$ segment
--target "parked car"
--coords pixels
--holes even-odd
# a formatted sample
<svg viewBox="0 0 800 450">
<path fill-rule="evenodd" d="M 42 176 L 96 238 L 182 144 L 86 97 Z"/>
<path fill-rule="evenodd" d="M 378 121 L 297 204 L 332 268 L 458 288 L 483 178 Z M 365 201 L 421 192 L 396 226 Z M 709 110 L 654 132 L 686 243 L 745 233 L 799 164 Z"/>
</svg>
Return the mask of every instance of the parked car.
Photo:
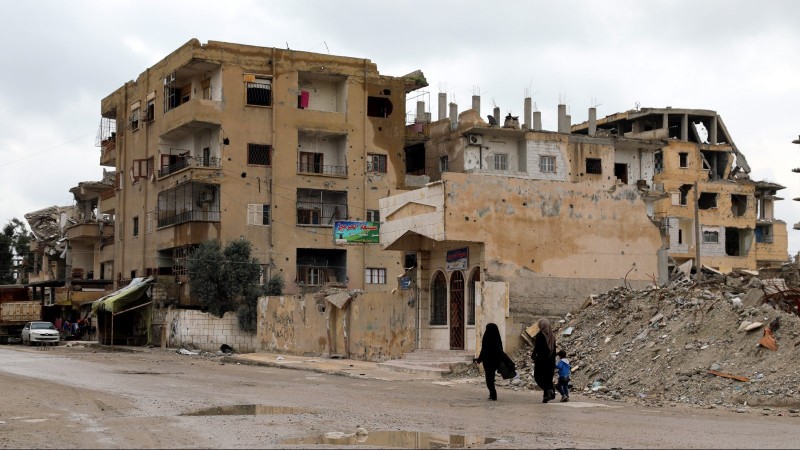
<svg viewBox="0 0 800 450">
<path fill-rule="evenodd" d="M 26 323 L 21 332 L 21 339 L 23 344 L 28 345 L 39 343 L 58 345 L 60 338 L 59 332 L 51 322 L 34 321 Z"/>
</svg>

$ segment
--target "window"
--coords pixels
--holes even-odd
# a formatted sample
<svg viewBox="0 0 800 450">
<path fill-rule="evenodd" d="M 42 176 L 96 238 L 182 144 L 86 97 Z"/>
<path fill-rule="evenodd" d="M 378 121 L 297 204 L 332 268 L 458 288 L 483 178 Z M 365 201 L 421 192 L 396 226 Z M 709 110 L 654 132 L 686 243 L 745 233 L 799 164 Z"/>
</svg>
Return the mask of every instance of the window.
<svg viewBox="0 0 800 450">
<path fill-rule="evenodd" d="M 270 205 L 266 204 L 248 204 L 247 225 L 270 225 Z"/>
<path fill-rule="evenodd" d="M 248 165 L 254 165 L 271 166 L 271 145 L 255 144 L 248 144 Z"/>
<path fill-rule="evenodd" d="M 555 173 L 555 156 L 540 156 L 539 161 L 539 168 L 540 172 L 545 173 Z"/>
<path fill-rule="evenodd" d="M 367 210 L 366 219 L 367 222 L 380 222 L 379 210 Z"/>
<path fill-rule="evenodd" d="M 680 203 L 678 203 L 682 206 L 687 206 L 688 204 L 688 196 L 689 190 L 694 186 L 687 184 L 680 186 Z"/>
<path fill-rule="evenodd" d="M 323 163 L 324 159 L 322 153 L 301 152 L 299 153 L 300 163 L 299 172 L 304 173 L 323 173 L 324 167 Z"/>
<path fill-rule="evenodd" d="M 688 153 L 684 152 L 680 152 L 679 155 L 679 167 L 683 168 L 687 168 L 688 166 Z"/>
<path fill-rule="evenodd" d="M 153 232 L 154 228 L 154 213 L 151 211 L 146 213 L 146 234 L 150 234 Z"/>
<path fill-rule="evenodd" d="M 387 171 L 387 156 L 378 154 L 368 154 L 367 169 L 369 172 L 386 173 Z"/>
<path fill-rule="evenodd" d="M 148 123 L 153 121 L 154 120 L 155 108 L 155 99 L 153 98 L 147 101 L 146 110 L 146 115 L 145 119 Z"/>
<path fill-rule="evenodd" d="M 702 210 L 712 209 L 717 207 L 717 193 L 712 193 L 704 192 L 699 195 L 698 201 L 698 208 Z"/>
<path fill-rule="evenodd" d="M 654 155 L 654 173 L 658 174 L 663 172 L 663 155 L 662 151 L 656 151 Z"/>
<path fill-rule="evenodd" d="M 434 279 L 432 289 L 430 315 L 430 325 L 447 325 L 447 288 L 445 275 L 441 271 L 437 271 L 437 275 Z"/>
<path fill-rule="evenodd" d="M 586 158 L 586 174 L 602 174 L 602 160 L 598 158 Z"/>
<path fill-rule="evenodd" d="M 683 230 L 679 229 L 678 232 L 678 244 L 683 244 Z"/>
<path fill-rule="evenodd" d="M 129 119 L 130 123 L 130 126 L 133 131 L 135 131 L 139 129 L 140 110 L 141 109 L 137 107 L 131 111 L 131 114 Z"/>
<path fill-rule="evenodd" d="M 439 168 L 441 170 L 439 171 L 443 173 L 448 171 L 448 166 L 449 160 L 447 155 L 440 157 L 439 164 Z"/>
<path fill-rule="evenodd" d="M 134 216 L 136 217 L 133 217 L 133 225 L 132 229 L 133 237 L 138 237 L 139 231 L 139 220 L 138 216 Z"/>
<path fill-rule="evenodd" d="M 703 231 L 703 242 L 706 243 L 717 243 L 719 242 L 718 238 L 718 234 L 720 234 L 716 231 Z"/>
<path fill-rule="evenodd" d="M 386 268 L 365 268 L 365 284 L 386 284 Z"/>
<path fill-rule="evenodd" d="M 347 205 L 347 192 L 343 191 L 336 191 L 309 189 L 297 189 L 297 225 L 314 225 L 333 226 L 334 220 L 346 220 L 348 216 Z"/>
<path fill-rule="evenodd" d="M 245 75 L 246 97 L 246 104 L 252 106 L 271 106 L 271 78 L 259 77 L 251 75 Z"/>
<path fill-rule="evenodd" d="M 131 177 L 131 181 L 134 185 L 140 179 L 144 178 L 148 178 L 153 175 L 154 167 L 154 160 L 152 157 L 147 159 L 137 159 L 133 161 L 133 164 L 130 170 Z"/>
<path fill-rule="evenodd" d="M 392 102 L 387 98 L 368 96 L 367 115 L 370 117 L 381 117 L 385 118 L 392 114 L 393 107 Z"/>
<path fill-rule="evenodd" d="M 493 154 L 494 166 L 494 170 L 504 171 L 508 170 L 508 154 Z"/>
</svg>

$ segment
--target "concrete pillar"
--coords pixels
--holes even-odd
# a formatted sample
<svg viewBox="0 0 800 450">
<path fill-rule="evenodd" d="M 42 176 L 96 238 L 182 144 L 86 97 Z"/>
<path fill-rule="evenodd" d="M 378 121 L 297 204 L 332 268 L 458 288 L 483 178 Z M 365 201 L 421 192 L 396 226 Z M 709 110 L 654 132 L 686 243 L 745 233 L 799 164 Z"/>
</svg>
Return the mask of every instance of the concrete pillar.
<svg viewBox="0 0 800 450">
<path fill-rule="evenodd" d="M 426 121 L 425 106 L 425 102 L 423 101 L 417 101 L 416 120 L 417 123 L 425 123 Z"/>
<path fill-rule="evenodd" d="M 565 128 L 564 133 L 571 133 L 571 115 L 565 115 L 565 120 L 564 124 Z"/>
<path fill-rule="evenodd" d="M 503 126 L 501 125 L 500 124 L 500 108 L 498 107 L 494 107 L 493 111 L 493 115 L 496 123 L 498 126 Z"/>
<path fill-rule="evenodd" d="M 458 108 L 456 103 L 449 103 L 450 118 L 451 130 L 455 130 L 457 128 L 458 112 Z"/>
<path fill-rule="evenodd" d="M 596 133 L 596 107 L 590 107 L 588 114 L 588 134 L 593 137 Z"/>
<path fill-rule="evenodd" d="M 479 95 L 473 95 L 472 98 L 472 109 L 475 110 L 480 116 L 480 105 L 481 99 Z"/>
<path fill-rule="evenodd" d="M 524 120 L 523 129 L 531 129 L 531 121 L 532 101 L 531 97 L 525 97 L 524 102 Z"/>
<path fill-rule="evenodd" d="M 563 133 L 568 132 L 564 129 L 566 128 L 565 124 L 566 118 L 566 105 L 562 104 L 558 105 L 557 129 L 558 133 Z"/>
<path fill-rule="evenodd" d="M 688 114 L 684 114 L 682 117 L 681 122 L 681 129 L 680 134 L 682 142 L 683 141 L 687 141 L 689 140 L 688 135 L 689 137 L 689 125 Z"/>
<path fill-rule="evenodd" d="M 669 125 L 668 114 L 666 113 L 664 113 L 662 119 L 662 128 L 668 131 L 666 132 L 669 133 Z"/>
<path fill-rule="evenodd" d="M 710 128 L 708 131 L 708 136 L 709 144 L 717 144 L 717 117 L 716 115 L 711 118 L 710 124 Z"/>
<path fill-rule="evenodd" d="M 533 130 L 537 131 L 541 131 L 542 129 L 541 111 L 535 111 L 533 114 Z"/>
<path fill-rule="evenodd" d="M 447 93 L 438 93 L 438 120 L 446 119 L 447 115 Z"/>
</svg>

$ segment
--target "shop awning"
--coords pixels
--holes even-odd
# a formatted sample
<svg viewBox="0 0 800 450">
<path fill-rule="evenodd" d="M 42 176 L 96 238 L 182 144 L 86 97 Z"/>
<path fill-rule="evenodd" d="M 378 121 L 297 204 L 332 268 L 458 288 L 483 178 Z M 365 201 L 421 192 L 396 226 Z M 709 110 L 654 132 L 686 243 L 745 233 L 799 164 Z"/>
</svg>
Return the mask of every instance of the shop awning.
<svg viewBox="0 0 800 450">
<path fill-rule="evenodd" d="M 96 314 L 101 311 L 109 312 L 115 314 L 136 306 L 140 303 L 147 303 L 146 294 L 147 290 L 155 281 L 155 277 L 140 278 L 132 279 L 130 284 L 113 293 L 96 300 L 92 304 L 92 313 Z"/>
</svg>

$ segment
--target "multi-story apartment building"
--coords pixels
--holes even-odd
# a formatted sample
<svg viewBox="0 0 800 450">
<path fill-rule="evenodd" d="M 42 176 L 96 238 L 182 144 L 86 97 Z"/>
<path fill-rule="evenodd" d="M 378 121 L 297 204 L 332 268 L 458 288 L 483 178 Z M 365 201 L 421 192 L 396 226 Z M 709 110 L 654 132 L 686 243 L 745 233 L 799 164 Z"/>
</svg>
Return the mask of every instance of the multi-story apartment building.
<svg viewBox="0 0 800 450">
<path fill-rule="evenodd" d="M 185 259 L 193 247 L 210 238 L 224 243 L 241 237 L 250 241 L 267 277 L 280 273 L 285 278 L 287 294 L 301 292 L 335 282 L 368 291 L 392 289 L 388 282 L 403 273 L 404 254 L 380 251 L 380 245 L 348 238 L 333 227 L 342 220 L 341 228 L 372 229 L 380 221 L 378 199 L 394 193 L 404 185 L 405 94 L 426 85 L 421 73 L 404 77 L 383 76 L 370 60 L 211 41 L 203 45 L 194 38 L 101 101 L 100 165 L 113 167 L 121 174 L 112 196 L 102 201 L 100 212 L 116 216 L 112 271 L 119 285 L 134 277 L 152 274 L 173 275 L 181 285 L 179 303 L 189 304 Z"/>
<path fill-rule="evenodd" d="M 788 260 L 786 223 L 774 217 L 774 201 L 782 199 L 775 194 L 784 187 L 774 183 L 752 181 L 748 175 L 750 168 L 745 158 L 733 141 L 722 119 L 715 111 L 695 109 L 681 109 L 667 107 L 637 109 L 611 115 L 596 122 L 597 135 L 622 136 L 634 139 L 640 138 L 665 140 L 667 145 L 655 153 L 655 170 L 652 183 L 670 195 L 655 204 L 654 217 L 663 221 L 669 240 L 669 254 L 676 265 L 699 258 L 700 264 L 727 272 L 732 269 L 755 269 L 765 267 L 778 267 Z M 573 133 L 589 134 L 590 125 L 586 122 L 572 127 Z"/>
</svg>

